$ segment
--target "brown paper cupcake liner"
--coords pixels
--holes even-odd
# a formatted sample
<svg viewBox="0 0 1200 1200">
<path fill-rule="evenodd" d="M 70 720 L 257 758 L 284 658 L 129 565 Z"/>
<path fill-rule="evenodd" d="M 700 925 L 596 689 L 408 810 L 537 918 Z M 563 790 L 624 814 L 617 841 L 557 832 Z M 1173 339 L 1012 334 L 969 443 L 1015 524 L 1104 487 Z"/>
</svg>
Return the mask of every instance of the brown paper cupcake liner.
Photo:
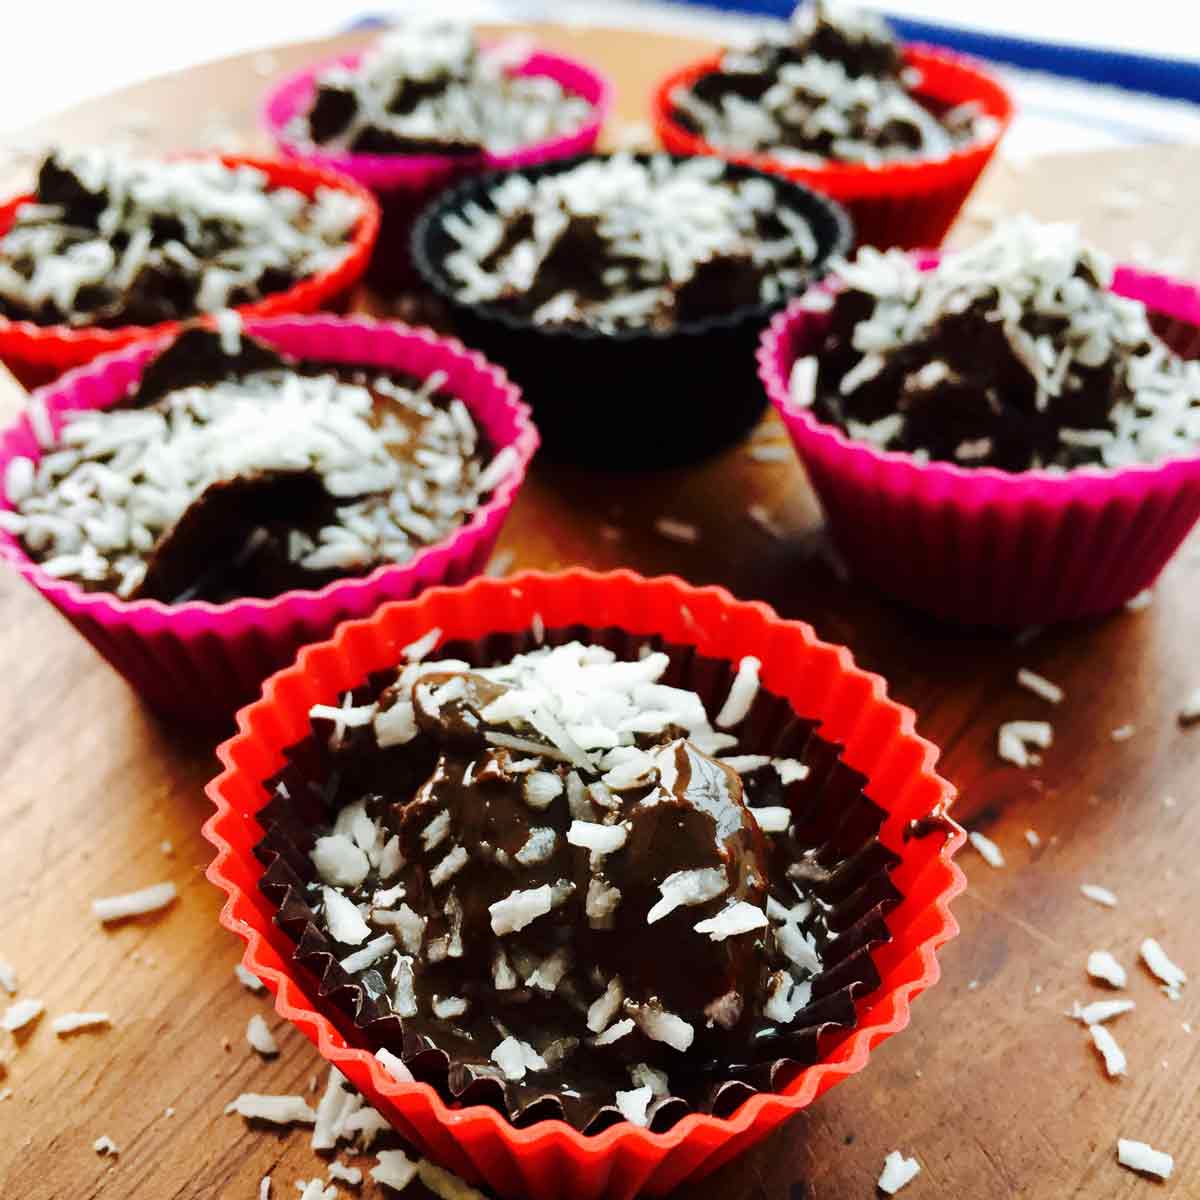
<svg viewBox="0 0 1200 1200">
<path fill-rule="evenodd" d="M 831 939 L 823 949 L 823 971 L 811 980 L 812 1000 L 755 1061 L 710 1063 L 691 1061 L 672 1069 L 673 1085 L 688 1078 L 687 1096 L 671 1095 L 658 1100 L 649 1111 L 651 1131 L 664 1132 L 693 1110 L 726 1117 L 755 1092 L 779 1089 L 798 1072 L 819 1059 L 825 1036 L 852 1029 L 856 1023 L 855 1001 L 881 984 L 871 951 L 891 938 L 884 916 L 903 898 L 888 876 L 899 859 L 877 839 L 886 814 L 863 794 L 864 778 L 841 761 L 839 747 L 815 735 L 815 722 L 797 718 L 787 702 L 763 689 L 740 727 L 738 751 L 799 759 L 809 767 L 809 776 L 784 790 L 795 820 L 796 840 L 813 866 L 812 894 L 821 900 Z M 544 1119 L 563 1119 L 589 1135 L 625 1119 L 613 1105 L 570 1102 L 530 1084 L 514 1085 L 489 1066 L 459 1061 L 391 1013 L 384 978 L 369 971 L 353 977 L 341 968 L 336 947 L 318 923 L 305 888 L 316 876 L 308 856 L 316 829 L 331 822 L 338 781 L 326 746 L 311 736 L 288 751 L 289 764 L 277 777 L 287 786 L 257 814 L 264 835 L 254 850 L 266 868 L 259 889 L 276 908 L 275 922 L 294 943 L 293 962 L 348 1042 L 373 1050 L 386 1048 L 400 1057 L 418 1082 L 429 1083 L 449 1104 L 491 1106 L 519 1127 Z M 698 655 L 693 648 L 667 644 L 616 629 L 593 630 L 578 626 L 546 632 L 549 645 L 578 640 L 603 644 L 622 658 L 636 658 L 644 644 L 667 652 L 672 662 L 662 682 L 698 692 L 710 713 L 717 710 L 732 684 L 736 665 Z M 437 654 L 486 666 L 536 648 L 532 635 L 497 634 L 474 642 L 449 642 Z M 377 693 L 384 681 L 378 677 L 355 693 L 356 701 Z"/>
</svg>

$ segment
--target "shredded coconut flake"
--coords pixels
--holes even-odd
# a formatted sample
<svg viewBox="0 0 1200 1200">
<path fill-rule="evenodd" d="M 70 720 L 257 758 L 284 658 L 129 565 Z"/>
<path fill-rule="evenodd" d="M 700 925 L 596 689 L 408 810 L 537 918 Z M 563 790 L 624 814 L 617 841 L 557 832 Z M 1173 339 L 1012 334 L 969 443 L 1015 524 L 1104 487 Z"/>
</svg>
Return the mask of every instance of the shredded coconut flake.
<svg viewBox="0 0 1200 1200">
<path fill-rule="evenodd" d="M 1135 1140 L 1120 1138 L 1117 1145 L 1118 1162 L 1127 1168 L 1163 1179 L 1170 1178 L 1174 1168 L 1174 1158 L 1168 1153 L 1156 1150 L 1146 1143 Z"/>
<path fill-rule="evenodd" d="M 263 1017 L 256 1013 L 249 1020 L 246 1032 L 246 1039 L 251 1048 L 264 1057 L 272 1057 L 278 1054 L 279 1048 L 276 1040 Z"/>
<path fill-rule="evenodd" d="M 1116 988 L 1124 988 L 1127 981 L 1126 971 L 1110 952 L 1102 950 L 1098 950 L 1090 953 L 1087 960 L 1087 972 L 1089 976 L 1102 981 Z"/>
<path fill-rule="evenodd" d="M 115 1142 L 107 1135 L 102 1135 L 95 1140 L 92 1145 L 93 1150 L 102 1156 L 108 1156 L 115 1157 L 119 1155 L 119 1149 Z"/>
<path fill-rule="evenodd" d="M 907 1158 L 899 1151 L 892 1151 L 886 1156 L 883 1168 L 877 1184 L 878 1188 L 887 1195 L 894 1195 L 914 1179 L 922 1168 L 915 1158 Z"/>
<path fill-rule="evenodd" d="M 1018 684 L 1051 703 L 1060 704 L 1064 698 L 1065 694 L 1062 688 L 1039 674 L 1027 669 L 1023 668 L 1017 672 L 1017 680 Z"/>
<path fill-rule="evenodd" d="M 1164 985 L 1163 991 L 1173 1000 L 1179 1000 L 1183 985 L 1187 982 L 1187 974 L 1169 958 L 1159 943 L 1154 938 L 1147 938 L 1140 945 L 1140 955 L 1145 965 Z"/>
<path fill-rule="evenodd" d="M 759 673 L 761 669 L 761 661 L 753 656 L 745 656 L 741 660 L 728 696 L 717 716 L 714 723 L 719 729 L 728 729 L 740 723 L 747 716 L 759 690 Z"/>
<path fill-rule="evenodd" d="M 492 932 L 498 936 L 520 931 L 533 921 L 551 911 L 553 904 L 553 891 L 549 884 L 533 889 L 514 891 L 507 897 L 489 906 Z"/>
<path fill-rule="evenodd" d="M 10 994 L 15 994 L 18 988 L 17 976 L 14 968 L 4 960 L 0 960 L 0 987 Z"/>
<path fill-rule="evenodd" d="M 381 1048 L 375 1052 L 375 1058 L 393 1078 L 399 1082 L 410 1083 L 414 1081 L 412 1073 L 399 1056 L 385 1048 Z"/>
<path fill-rule="evenodd" d="M 1044 749 L 1052 745 L 1053 729 L 1049 722 L 1017 720 L 1000 725 L 997 740 L 997 752 L 999 757 L 1020 767 L 1027 767 L 1040 761 L 1040 757 L 1029 752 L 1028 746 L 1032 745 Z"/>
<path fill-rule="evenodd" d="M 644 1127 L 649 1123 L 648 1108 L 654 1097 L 650 1087 L 644 1086 L 627 1091 L 617 1091 L 615 1095 L 615 1105 L 625 1119 L 635 1125 Z"/>
<path fill-rule="evenodd" d="M 1113 1035 L 1101 1024 L 1090 1024 L 1088 1029 L 1095 1046 L 1102 1058 L 1107 1075 L 1114 1078 L 1125 1075 L 1127 1070 L 1127 1059 Z"/>
<path fill-rule="evenodd" d="M 971 844 L 985 861 L 992 867 L 997 869 L 1004 868 L 1006 864 L 1004 856 L 997 844 L 981 833 L 973 831 L 967 835 Z"/>
<path fill-rule="evenodd" d="M 129 917 L 149 914 L 165 908 L 175 900 L 177 893 L 175 885 L 169 881 L 130 893 L 94 900 L 91 905 L 93 915 L 103 923 L 115 922 Z"/>
<path fill-rule="evenodd" d="M 106 1012 L 72 1012 L 60 1015 L 51 1021 L 51 1030 L 60 1037 L 77 1031 L 112 1026 L 111 1016 Z"/>
<path fill-rule="evenodd" d="M 405 660 L 411 663 L 421 662 L 438 644 L 443 636 L 441 628 L 433 627 L 425 634 L 403 647 L 400 653 Z"/>
<path fill-rule="evenodd" d="M 300 1095 L 269 1095 L 244 1092 L 225 1108 L 226 1114 L 237 1114 L 244 1118 L 280 1125 L 302 1124 L 311 1125 L 316 1121 L 317 1114 Z"/>
<path fill-rule="evenodd" d="M 1135 1008 L 1135 1002 L 1131 1000 L 1112 1000 L 1108 1001 L 1096 1001 L 1086 1005 L 1074 1004 L 1070 1016 L 1088 1026 L 1102 1024 Z"/>
<path fill-rule="evenodd" d="M 15 1032 L 25 1027 L 38 1018 L 44 1011 L 45 1006 L 40 1000 L 32 999 L 24 999 L 9 1005 L 0 1019 L 0 1027 L 10 1032 Z"/>
<path fill-rule="evenodd" d="M 1085 883 L 1080 886 L 1081 893 L 1087 898 L 1100 905 L 1114 909 L 1118 903 L 1117 897 L 1112 891 L 1099 885 Z"/>
<path fill-rule="evenodd" d="M 1179 713 L 1179 721 L 1185 726 L 1200 723 L 1200 687 L 1196 687 L 1185 699 Z"/>
</svg>

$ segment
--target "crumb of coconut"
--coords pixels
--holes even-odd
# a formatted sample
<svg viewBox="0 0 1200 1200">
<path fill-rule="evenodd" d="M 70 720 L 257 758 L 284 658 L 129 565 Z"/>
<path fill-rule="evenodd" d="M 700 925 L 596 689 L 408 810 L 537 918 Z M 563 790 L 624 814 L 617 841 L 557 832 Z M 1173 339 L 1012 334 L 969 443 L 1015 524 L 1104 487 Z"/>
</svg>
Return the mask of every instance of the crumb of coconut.
<svg viewBox="0 0 1200 1200">
<path fill-rule="evenodd" d="M 907 1158 L 897 1149 L 886 1155 L 883 1168 L 877 1184 L 879 1190 L 888 1195 L 894 1195 L 909 1183 L 919 1174 L 921 1167 L 915 1158 Z"/>
<path fill-rule="evenodd" d="M 177 889 L 172 882 L 164 882 L 134 892 L 93 900 L 91 904 L 92 914 L 102 923 L 110 923 L 130 917 L 149 914 L 167 907 L 177 898 Z"/>
<path fill-rule="evenodd" d="M 775 442 L 757 442 L 750 445 L 746 450 L 747 457 L 756 462 L 767 463 L 785 462 L 792 459 L 794 452 L 789 442 L 777 441 Z"/>
<path fill-rule="evenodd" d="M 1100 980 L 1115 988 L 1124 988 L 1127 981 L 1126 971 L 1110 952 L 1103 950 L 1097 950 L 1090 953 L 1087 960 L 1087 972 L 1090 977 Z"/>
<path fill-rule="evenodd" d="M 316 1113 L 300 1095 L 268 1095 L 252 1093 L 243 1093 L 224 1108 L 226 1115 L 236 1114 L 246 1118 L 279 1125 L 312 1124 L 316 1121 Z"/>
<path fill-rule="evenodd" d="M 270 1174 L 260 1178 L 258 1193 L 258 1200 L 270 1200 L 272 1182 Z"/>
<path fill-rule="evenodd" d="M 1180 1000 L 1182 987 L 1187 981 L 1188 975 L 1169 958 L 1159 943 L 1154 938 L 1145 938 L 1140 947 L 1140 955 L 1144 964 L 1162 983 L 1164 992 L 1171 1000 Z"/>
<path fill-rule="evenodd" d="M 77 1031 L 110 1026 L 112 1022 L 108 1012 L 72 1012 L 58 1016 L 51 1021 L 51 1028 L 54 1033 L 61 1037 Z"/>
<path fill-rule="evenodd" d="M 167 857 L 172 857 L 174 853 L 174 847 L 172 841 L 168 839 L 164 839 L 160 844 L 160 852 Z"/>
<path fill-rule="evenodd" d="M 15 994 L 18 989 L 18 981 L 15 969 L 10 964 L 3 960 L 0 960 L 0 987 L 10 994 Z"/>
<path fill-rule="evenodd" d="M 654 529 L 660 536 L 669 541 L 689 545 L 698 543 L 700 539 L 700 532 L 696 524 L 664 516 L 655 520 Z"/>
<path fill-rule="evenodd" d="M 1072 1009 L 1068 1016 L 1088 1026 L 1102 1024 L 1129 1011 L 1133 1011 L 1136 1006 L 1134 1000 L 1117 1000 L 1095 1001 L 1086 1005 L 1080 1005 L 1077 1001 L 1073 1003 Z"/>
<path fill-rule="evenodd" d="M 175 1108 L 171 1106 L 164 1107 L 163 1117 L 168 1119 L 173 1118 L 176 1112 Z"/>
<path fill-rule="evenodd" d="M 1200 724 L 1200 687 L 1196 687 L 1185 699 L 1179 711 L 1179 722 L 1186 727 L 1195 724 Z"/>
<path fill-rule="evenodd" d="M 418 1164 L 412 1160 L 401 1150 L 385 1150 L 378 1152 L 376 1165 L 370 1169 L 369 1174 L 374 1181 L 397 1191 L 403 1191 L 417 1175 Z"/>
<path fill-rule="evenodd" d="M 1113 729 L 1110 734 L 1111 740 L 1115 742 L 1123 742 L 1131 739 L 1136 734 L 1136 727 L 1132 724 L 1125 724 Z"/>
<path fill-rule="evenodd" d="M 992 867 L 998 869 L 1005 867 L 1005 859 L 1001 850 L 991 839 L 976 831 L 972 831 L 967 835 L 971 844 L 985 861 Z"/>
<path fill-rule="evenodd" d="M 40 1000 L 32 999 L 26 999 L 12 1003 L 5 1011 L 0 1019 L 0 1027 L 10 1032 L 15 1032 L 25 1027 L 41 1016 L 44 1011 L 44 1005 Z"/>
<path fill-rule="evenodd" d="M 1079 887 L 1082 895 L 1097 904 L 1114 909 L 1118 903 L 1117 897 L 1112 891 L 1099 885 L 1084 883 Z"/>
<path fill-rule="evenodd" d="M 997 753 L 1000 758 L 1020 767 L 1036 766 L 1041 760 L 1040 756 L 1029 751 L 1028 746 L 1032 745 L 1042 749 L 1048 748 L 1053 742 L 1053 728 L 1049 722 L 1041 721 L 1016 720 L 1001 724 L 997 736 Z"/>
<path fill-rule="evenodd" d="M 1127 1073 L 1127 1059 L 1113 1035 L 1102 1024 L 1091 1024 L 1088 1029 L 1094 1045 L 1102 1058 L 1107 1075 L 1111 1078 L 1123 1076 Z"/>
<path fill-rule="evenodd" d="M 1017 683 L 1052 704 L 1060 704 L 1066 695 L 1062 688 L 1043 676 L 1025 668 L 1020 668 L 1017 673 Z"/>
<path fill-rule="evenodd" d="M 246 1039 L 251 1048 L 264 1057 L 272 1057 L 278 1054 L 279 1048 L 276 1040 L 263 1017 L 256 1013 L 249 1020 L 246 1032 Z"/>
<path fill-rule="evenodd" d="M 337 1200 L 338 1194 L 336 1187 L 331 1185 L 327 1187 L 320 1178 L 315 1178 L 309 1181 L 301 1180 L 296 1180 L 296 1187 L 300 1193 L 299 1200 Z"/>
<path fill-rule="evenodd" d="M 1034 829 L 1030 828 L 1025 831 L 1024 835 L 1025 839 L 1031 848 L 1037 848 L 1041 846 L 1041 837 Z"/>
<path fill-rule="evenodd" d="M 1125 605 L 1126 610 L 1132 612 L 1138 612 L 1142 611 L 1150 606 L 1153 600 L 1153 589 L 1147 588 L 1138 593 L 1128 601 Z"/>
<path fill-rule="evenodd" d="M 340 1162 L 335 1160 L 328 1165 L 328 1174 L 330 1181 L 339 1181 L 351 1186 L 357 1186 L 361 1184 L 363 1176 L 361 1169 L 354 1167 L 349 1167 Z"/>
<path fill-rule="evenodd" d="M 1131 1139 L 1119 1138 L 1117 1144 L 1118 1164 L 1135 1171 L 1165 1179 L 1169 1178 L 1174 1168 L 1174 1158 L 1168 1153 L 1156 1150 L 1146 1143 Z"/>
<path fill-rule="evenodd" d="M 10 1099 L 13 1095 L 13 1091 L 11 1087 L 5 1087 L 0 1090 L 0 1102 Z"/>
<path fill-rule="evenodd" d="M 427 633 L 401 648 L 401 656 L 409 663 L 420 662 L 435 648 L 442 637 L 442 629 L 435 627 L 427 631 Z"/>
<path fill-rule="evenodd" d="M 238 963 L 234 968 L 235 977 L 246 989 L 254 993 L 261 993 L 265 988 L 263 982 L 242 964 Z"/>
<path fill-rule="evenodd" d="M 449 1172 L 426 1159 L 422 1159 L 417 1165 L 417 1172 L 421 1182 L 441 1200 L 486 1200 L 484 1194 Z"/>
<path fill-rule="evenodd" d="M 118 1147 L 114 1141 L 107 1135 L 102 1135 L 93 1142 L 92 1147 L 95 1152 L 103 1156 L 117 1157 L 120 1152 Z"/>
</svg>

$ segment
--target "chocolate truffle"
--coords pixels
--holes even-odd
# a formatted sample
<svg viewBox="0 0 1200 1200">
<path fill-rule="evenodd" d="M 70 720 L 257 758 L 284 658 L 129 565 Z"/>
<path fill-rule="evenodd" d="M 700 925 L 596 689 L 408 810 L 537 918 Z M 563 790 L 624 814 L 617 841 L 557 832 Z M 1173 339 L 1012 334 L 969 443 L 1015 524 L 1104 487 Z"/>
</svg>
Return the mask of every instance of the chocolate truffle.
<svg viewBox="0 0 1200 1200">
<path fill-rule="evenodd" d="M 245 304 L 287 289 L 300 279 L 333 268 L 349 254 L 352 231 L 363 214 L 359 199 L 337 188 L 318 187 L 311 199 L 293 188 L 270 186 L 266 173 L 249 165 L 227 166 L 215 159 L 173 160 L 139 159 L 103 150 L 59 151 L 48 156 L 39 169 L 35 199 L 18 207 L 11 228 L 0 240 L 0 316 L 44 325 L 99 326 L 152 325 Z"/>
<path fill-rule="evenodd" d="M 974 247 L 945 254 L 935 269 L 920 271 L 912 257 L 895 250 L 882 253 L 866 247 L 832 274 L 835 293 L 812 293 L 807 303 L 828 312 L 827 327 L 815 353 L 797 360 L 791 378 L 793 400 L 859 440 L 929 460 L 1015 471 L 1037 468 L 1122 467 L 1195 452 L 1200 446 L 1200 363 L 1179 358 L 1154 332 L 1145 305 L 1112 292 L 1112 261 L 1084 243 L 1073 225 L 1040 224 L 1022 216 L 1002 223 Z"/>
<path fill-rule="evenodd" d="M 919 98 L 920 71 L 904 65 L 902 49 L 886 23 L 878 16 L 829 0 L 818 0 L 797 8 L 788 27 L 745 50 L 726 50 L 718 69 L 672 92 L 675 121 L 723 151 L 764 153 L 787 165 L 821 167 L 829 160 L 875 165 L 898 160 L 945 158 L 953 149 L 991 133 L 992 121 L 971 104 L 936 113 Z"/>
<path fill-rule="evenodd" d="M 292 360 L 241 333 L 236 317 L 224 313 L 222 333 L 188 330 L 149 363 L 140 381 L 113 408 L 68 410 L 57 440 L 37 463 L 20 456 L 10 462 L 3 485 L 13 509 L 0 511 L 0 520 L 47 573 L 90 590 L 173 603 L 199 599 L 220 602 L 244 596 L 270 597 L 294 588 L 318 588 L 341 577 L 364 575 L 383 563 L 400 562 L 452 533 L 470 516 L 508 470 L 508 455 L 493 458 L 466 405 L 444 392 L 441 373 L 422 380 L 374 367 Z"/>
<path fill-rule="evenodd" d="M 295 118 L 288 130 L 294 138 L 327 149 L 363 154 L 480 156 L 486 152 L 498 154 L 569 133 L 583 125 L 591 115 L 591 106 L 547 76 L 515 72 L 528 53 L 515 42 L 481 49 L 467 24 L 419 16 L 406 18 L 373 43 L 354 67 L 334 66 L 319 72 L 311 110 Z"/>
</svg>

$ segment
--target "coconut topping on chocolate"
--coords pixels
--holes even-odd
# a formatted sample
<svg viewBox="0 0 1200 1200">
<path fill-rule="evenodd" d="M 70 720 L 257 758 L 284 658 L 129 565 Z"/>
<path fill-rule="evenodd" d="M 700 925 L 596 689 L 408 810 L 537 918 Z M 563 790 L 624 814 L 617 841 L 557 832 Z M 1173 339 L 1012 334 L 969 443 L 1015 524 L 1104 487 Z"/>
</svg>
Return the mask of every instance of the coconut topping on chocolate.
<svg viewBox="0 0 1200 1200">
<path fill-rule="evenodd" d="M 341 576 L 365 574 L 383 562 L 403 562 L 461 525 L 510 468 L 504 451 L 487 463 L 487 448 L 465 404 L 441 391 L 445 378 L 438 372 L 424 381 L 374 368 L 294 361 L 245 336 L 224 317 L 222 334 L 191 329 L 153 360 L 128 396 L 113 408 L 67 411 L 56 441 L 37 463 L 23 456 L 11 460 L 3 483 L 12 510 L 0 510 L 0 522 L 51 575 L 127 598 L 223 600 L 245 595 L 270 596 L 294 587 L 318 587 Z"/>
<path fill-rule="evenodd" d="M 960 145 L 990 133 L 992 122 L 971 104 L 937 114 L 913 94 L 922 81 L 918 70 L 904 66 L 901 47 L 883 19 L 830 0 L 817 0 L 796 10 L 788 27 L 746 50 L 727 50 L 718 69 L 676 89 L 671 97 L 677 121 L 712 145 L 735 152 L 765 152 L 783 163 L 820 167 L 829 159 L 870 165 L 911 158 L 943 158 Z"/>
<path fill-rule="evenodd" d="M 794 762 L 763 756 L 724 756 L 738 737 L 715 729 L 698 694 L 663 682 L 672 660 L 662 651 L 624 662 L 606 648 L 574 641 L 517 655 L 498 667 L 473 667 L 461 659 L 409 661 L 390 684 L 311 710 L 317 737 L 331 759 L 338 795 L 331 824 L 311 830 L 306 895 L 312 921 L 341 965 L 337 978 L 352 980 L 381 1015 L 401 1017 L 405 1035 L 392 1049 L 431 1046 L 507 1095 L 515 1112 L 551 1094 L 567 1110 L 607 1108 L 646 1125 L 670 1092 L 693 1099 L 750 1064 L 786 1057 L 789 1034 L 809 1027 L 835 932 L 821 888 L 832 873 L 796 840 L 783 777 L 802 778 Z M 739 728 L 758 691 L 757 660 L 746 659 L 720 724 Z"/>
<path fill-rule="evenodd" d="M 0 316 L 43 324 L 113 327 L 131 324 L 148 325 L 245 304 L 290 287 L 301 278 L 332 268 L 347 255 L 351 232 L 363 213 L 359 200 L 345 191 L 320 186 L 311 199 L 293 188 L 270 186 L 265 172 L 249 166 L 229 167 L 214 159 L 164 161 L 129 157 L 114 151 L 92 150 L 51 153 L 39 168 L 35 201 L 19 206 L 9 232 L 0 239 Z"/>
<path fill-rule="evenodd" d="M 478 46 L 469 25 L 414 15 L 389 30 L 364 55 L 356 67 L 336 66 L 319 73 L 311 111 L 293 121 L 291 132 L 303 141 L 362 154 L 465 155 L 508 152 L 521 146 L 570 133 L 588 121 L 592 106 L 547 76 L 519 73 L 529 51 L 514 40 L 489 49 Z"/>
<path fill-rule="evenodd" d="M 946 254 L 936 268 L 923 272 L 907 253 L 862 248 L 854 260 L 836 268 L 832 278 L 841 287 L 832 303 L 828 328 L 816 354 L 796 361 L 791 380 L 793 400 L 862 441 L 918 457 L 1014 471 L 1094 465 L 1117 468 L 1195 452 L 1200 448 L 1200 362 L 1180 358 L 1153 331 L 1145 305 L 1112 292 L 1113 266 L 1106 256 L 1086 245 L 1073 225 L 1039 223 L 1022 216 L 1001 224 L 986 238 L 966 250 Z M 829 294 L 813 293 L 812 304 L 821 309 L 831 304 Z"/>
<path fill-rule="evenodd" d="M 639 328 L 663 328 L 781 299 L 805 284 L 819 249 L 806 218 L 788 208 L 772 180 L 736 175 L 718 158 L 675 160 L 664 154 L 641 159 L 622 154 L 595 159 L 532 180 L 516 174 L 489 191 L 487 206 L 475 202 L 444 216 L 444 228 L 458 247 L 443 264 L 462 302 L 492 304 L 540 324 L 585 326 L 607 332 Z"/>
</svg>

